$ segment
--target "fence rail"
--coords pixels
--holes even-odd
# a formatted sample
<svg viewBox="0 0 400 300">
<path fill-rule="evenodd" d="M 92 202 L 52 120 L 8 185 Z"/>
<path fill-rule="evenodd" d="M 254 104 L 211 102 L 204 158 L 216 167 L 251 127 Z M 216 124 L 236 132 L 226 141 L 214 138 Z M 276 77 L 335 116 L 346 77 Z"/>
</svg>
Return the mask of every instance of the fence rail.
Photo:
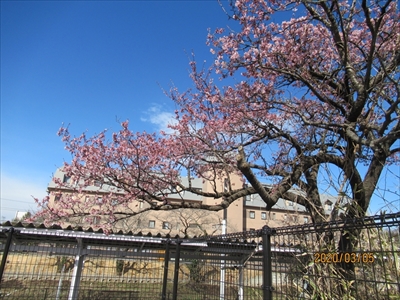
<svg viewBox="0 0 400 300">
<path fill-rule="evenodd" d="M 276 228 L 264 227 L 260 230 L 192 239 L 182 239 L 158 236 L 106 235 L 102 233 L 55 229 L 6 224 L 0 227 L 0 299 L 217 299 L 400 299 L 400 213 L 354 220 Z"/>
</svg>

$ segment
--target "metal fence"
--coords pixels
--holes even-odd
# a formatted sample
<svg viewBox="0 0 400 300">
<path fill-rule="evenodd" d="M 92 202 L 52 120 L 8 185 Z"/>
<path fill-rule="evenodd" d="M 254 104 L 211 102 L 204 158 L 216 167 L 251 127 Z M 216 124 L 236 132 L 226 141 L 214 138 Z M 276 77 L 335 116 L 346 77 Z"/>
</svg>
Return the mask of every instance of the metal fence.
<svg viewBox="0 0 400 300">
<path fill-rule="evenodd" d="M 283 260 L 273 255 L 275 270 L 272 275 L 274 290 L 274 299 L 367 299 L 371 300 L 390 299 L 400 299 L 400 213 L 387 215 L 313 225 L 282 228 L 277 228 L 275 233 L 271 238 L 272 247 L 277 247 L 285 245 L 297 250 L 297 254 Z"/>
<path fill-rule="evenodd" d="M 400 213 L 363 219 L 271 229 L 266 226 L 260 230 L 194 239 L 183 239 L 166 236 L 149 236 L 115 234 L 107 235 L 100 232 L 88 232 L 28 226 L 5 224 L 0 228 L 0 250 L 2 254 L 0 268 L 0 299 L 217 299 L 394 299 L 400 299 L 400 233 Z"/>
</svg>

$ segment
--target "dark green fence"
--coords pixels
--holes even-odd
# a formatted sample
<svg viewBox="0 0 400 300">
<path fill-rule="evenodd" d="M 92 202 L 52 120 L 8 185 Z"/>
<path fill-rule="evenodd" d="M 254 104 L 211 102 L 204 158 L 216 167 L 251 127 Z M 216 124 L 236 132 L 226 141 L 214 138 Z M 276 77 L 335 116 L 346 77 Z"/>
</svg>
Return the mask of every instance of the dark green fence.
<svg viewBox="0 0 400 300">
<path fill-rule="evenodd" d="M 271 229 L 266 226 L 260 230 L 194 239 L 183 239 L 166 236 L 104 234 L 100 232 L 87 232 L 56 228 L 36 228 L 30 224 L 4 225 L 0 227 L 0 249 L 1 253 L 0 278 L 0 299 L 217 299 L 400 299 L 400 250 L 399 229 L 400 213 L 381 216 L 312 225 L 305 225 Z"/>
</svg>

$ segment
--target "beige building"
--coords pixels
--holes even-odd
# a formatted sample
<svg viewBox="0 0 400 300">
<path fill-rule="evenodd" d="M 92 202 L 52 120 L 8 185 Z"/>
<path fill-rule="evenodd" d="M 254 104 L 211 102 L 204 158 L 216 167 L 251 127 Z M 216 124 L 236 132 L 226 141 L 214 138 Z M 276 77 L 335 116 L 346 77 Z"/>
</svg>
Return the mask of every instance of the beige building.
<svg viewBox="0 0 400 300">
<path fill-rule="evenodd" d="M 251 195 L 237 200 L 226 209 L 217 212 L 195 209 L 159 210 L 155 211 L 149 210 L 135 216 L 114 223 L 112 228 L 115 233 L 119 231 L 136 233 L 169 234 L 173 236 L 191 236 L 222 234 L 222 220 L 226 220 L 226 233 L 260 229 L 265 225 L 272 227 L 309 223 L 311 219 L 304 206 L 282 199 L 269 211 L 266 210 L 266 205 L 258 195 Z M 110 188 L 95 183 L 91 186 L 86 187 L 81 194 L 72 196 L 79 198 L 78 203 L 101 203 L 102 196 L 110 192 Z M 182 192 L 177 192 L 168 196 L 167 202 L 181 201 L 208 204 L 218 204 L 220 200 L 201 196 L 186 191 Z M 69 225 L 87 227 L 95 227 L 108 220 L 99 214 L 86 217 L 73 217 L 61 219 L 64 226 Z M 47 187 L 50 197 L 49 206 L 57 207 L 57 203 L 61 197 L 71 194 L 72 190 L 67 188 L 59 188 L 52 180 Z M 197 188 L 205 192 L 212 191 L 215 187 L 199 178 L 191 179 L 192 187 Z M 148 203 L 139 200 L 134 201 L 124 208 L 127 211 L 138 212 L 149 207 Z M 66 183 L 70 180 L 59 168 L 53 176 Z M 328 215 L 334 204 L 326 196 L 325 209 Z M 237 178 L 230 178 L 232 185 L 239 186 L 243 184 L 238 176 Z M 221 181 L 220 185 L 216 188 L 221 191 L 225 188 L 226 182 Z M 187 177 L 182 177 L 182 184 L 188 183 Z"/>
</svg>

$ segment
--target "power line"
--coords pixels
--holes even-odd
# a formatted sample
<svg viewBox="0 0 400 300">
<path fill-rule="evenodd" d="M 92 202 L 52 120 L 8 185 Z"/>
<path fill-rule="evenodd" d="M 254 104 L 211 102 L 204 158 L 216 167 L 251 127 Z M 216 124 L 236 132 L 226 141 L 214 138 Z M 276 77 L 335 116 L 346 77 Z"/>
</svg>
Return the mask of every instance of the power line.
<svg viewBox="0 0 400 300">
<path fill-rule="evenodd" d="M 20 208 L 5 207 L 1 207 L 1 210 L 4 211 L 19 211 L 22 209 Z"/>
<path fill-rule="evenodd" d="M 35 203 L 35 201 L 33 198 L 32 201 L 33 202 L 27 201 L 18 200 L 14 199 L 4 198 L 0 198 L 2 200 L 12 201 L 16 202 L 27 203 Z"/>
</svg>

